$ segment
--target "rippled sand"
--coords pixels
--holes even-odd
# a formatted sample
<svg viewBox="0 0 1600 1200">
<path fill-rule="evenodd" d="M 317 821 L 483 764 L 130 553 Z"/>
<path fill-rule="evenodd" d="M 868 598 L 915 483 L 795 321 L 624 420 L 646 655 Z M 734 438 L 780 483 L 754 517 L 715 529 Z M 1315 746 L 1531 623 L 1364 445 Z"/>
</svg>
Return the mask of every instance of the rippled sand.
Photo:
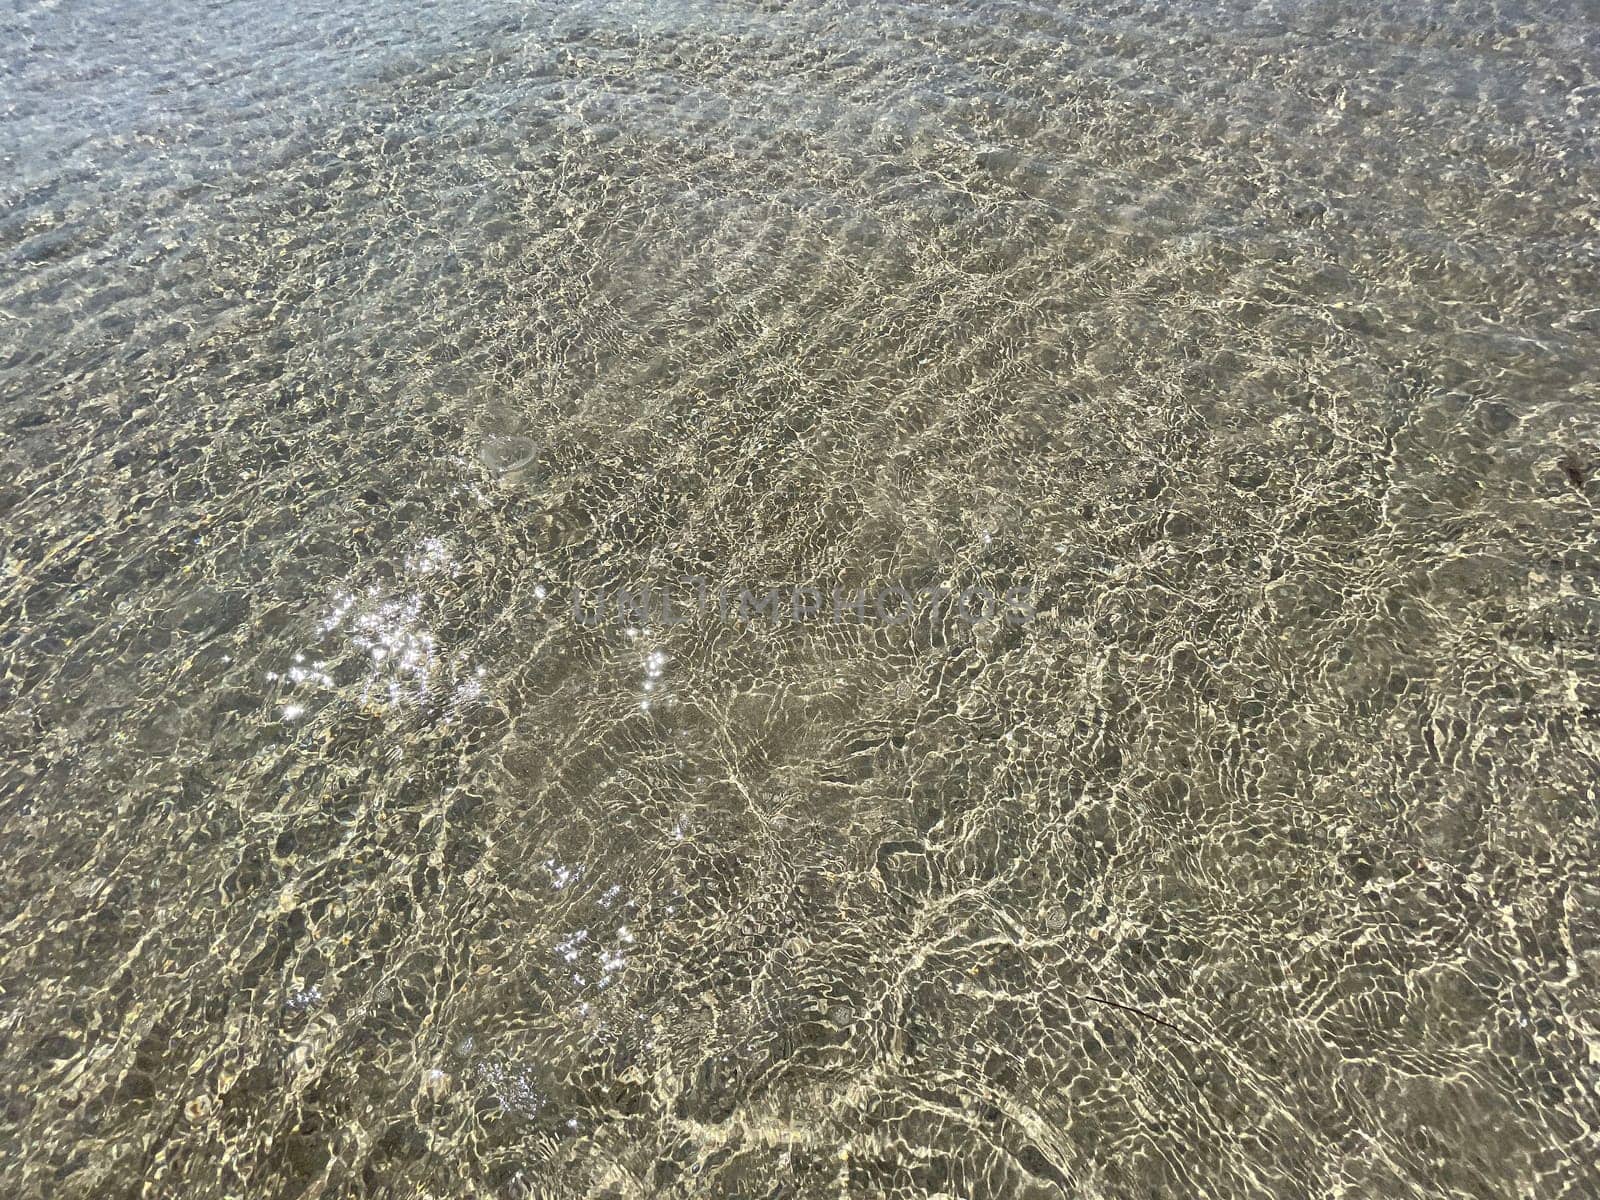
<svg viewBox="0 0 1600 1200">
<path fill-rule="evenodd" d="M 9 1198 L 570 1197 L 1571 1198 L 1600 1196 L 1600 535 L 1600 16 L 1592 3 L 375 3 L 19 2 L 0 17 L 0 520 L 0 1192 Z M 696 576 L 726 588 L 972 584 L 1032 591 L 1034 622 L 574 621 L 574 590 Z"/>
</svg>

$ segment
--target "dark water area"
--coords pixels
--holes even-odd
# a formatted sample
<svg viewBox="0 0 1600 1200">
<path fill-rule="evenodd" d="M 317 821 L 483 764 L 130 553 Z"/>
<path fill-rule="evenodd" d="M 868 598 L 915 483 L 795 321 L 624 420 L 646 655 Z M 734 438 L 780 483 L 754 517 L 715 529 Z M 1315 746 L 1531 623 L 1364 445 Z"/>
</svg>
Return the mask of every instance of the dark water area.
<svg viewBox="0 0 1600 1200">
<path fill-rule="evenodd" d="M 55 2 L 0 10 L 0 1192 L 6 1198 L 1053 1198 L 1600 1197 L 1600 10 L 1592 3 L 342 3 Z M 892 620 L 875 603 L 897 589 L 1026 597 L 1018 611 L 933 605 Z M 620 588 L 673 597 L 678 612 L 597 602 Z"/>
</svg>

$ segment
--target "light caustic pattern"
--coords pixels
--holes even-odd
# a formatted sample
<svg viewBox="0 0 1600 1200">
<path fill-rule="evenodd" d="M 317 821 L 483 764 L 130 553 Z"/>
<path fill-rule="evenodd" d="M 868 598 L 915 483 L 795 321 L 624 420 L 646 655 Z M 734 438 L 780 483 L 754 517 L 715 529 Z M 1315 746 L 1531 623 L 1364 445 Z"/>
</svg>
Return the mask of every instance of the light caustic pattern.
<svg viewBox="0 0 1600 1200">
<path fill-rule="evenodd" d="M 0 829 L 0 1190 L 6 1197 L 1139 1197 L 1586 1197 L 1600 1194 L 1600 845 L 1597 838 L 1600 432 L 1600 33 L 1591 3 L 1476 2 L 822 3 L 19 2 L 0 17 L 0 456 Z M 698 577 L 714 588 L 1025 588 L 1031 621 L 580 623 L 572 592 Z"/>
</svg>

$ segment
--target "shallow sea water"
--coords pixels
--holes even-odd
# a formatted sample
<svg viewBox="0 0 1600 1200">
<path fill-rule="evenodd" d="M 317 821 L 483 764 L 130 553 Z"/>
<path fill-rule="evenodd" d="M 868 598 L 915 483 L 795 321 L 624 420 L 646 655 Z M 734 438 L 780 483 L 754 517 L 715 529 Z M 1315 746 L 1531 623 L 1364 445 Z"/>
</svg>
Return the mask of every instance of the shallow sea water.
<svg viewBox="0 0 1600 1200">
<path fill-rule="evenodd" d="M 312 3 L 21 2 L 0 14 L 0 522 L 0 1190 L 6 1197 L 1073 1197 L 1589 1197 L 1600 1195 L 1600 535 L 1600 15 L 1592 3 Z M 576 590 L 693 576 L 727 588 L 972 584 L 1029 590 L 1036 619 L 579 621 Z"/>
</svg>

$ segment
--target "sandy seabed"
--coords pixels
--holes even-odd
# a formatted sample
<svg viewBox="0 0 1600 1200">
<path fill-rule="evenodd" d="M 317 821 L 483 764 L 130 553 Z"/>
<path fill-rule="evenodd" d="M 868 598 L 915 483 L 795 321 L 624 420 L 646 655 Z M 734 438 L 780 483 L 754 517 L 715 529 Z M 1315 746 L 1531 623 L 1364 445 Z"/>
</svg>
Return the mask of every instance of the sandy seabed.
<svg viewBox="0 0 1600 1200">
<path fill-rule="evenodd" d="M 0 1193 L 23 1200 L 608 1197 L 1578 1200 L 1600 1195 L 1600 525 L 1600 17 L 1591 3 L 437 3 L 21 2 L 0 17 L 0 528 Z M 720 588 L 1024 588 L 1034 619 L 574 621 L 574 593 L 692 579 Z"/>
</svg>

